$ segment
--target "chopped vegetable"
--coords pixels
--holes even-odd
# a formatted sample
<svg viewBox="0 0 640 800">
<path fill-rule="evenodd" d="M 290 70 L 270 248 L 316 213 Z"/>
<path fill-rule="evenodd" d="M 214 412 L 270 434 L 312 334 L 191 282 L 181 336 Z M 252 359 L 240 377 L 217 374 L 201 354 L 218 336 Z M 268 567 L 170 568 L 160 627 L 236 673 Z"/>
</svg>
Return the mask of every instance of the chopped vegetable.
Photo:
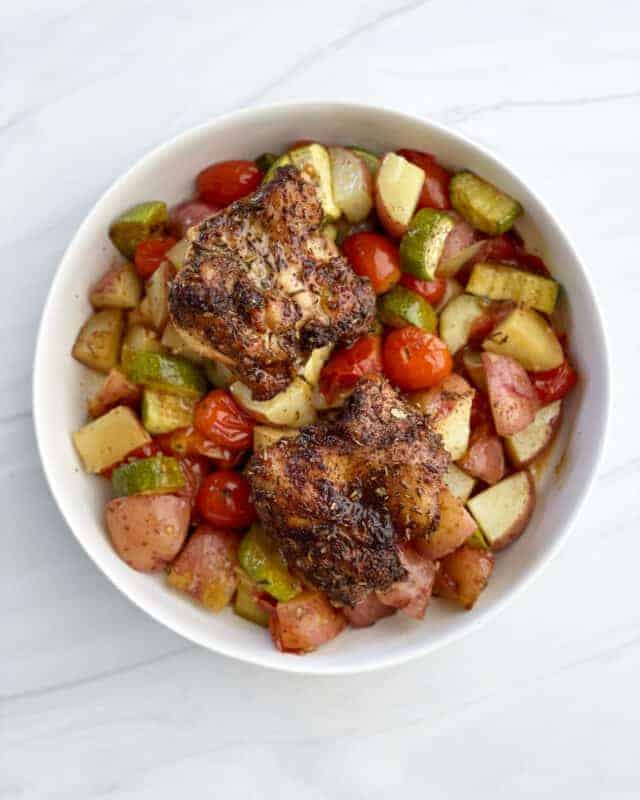
<svg viewBox="0 0 640 800">
<path fill-rule="evenodd" d="M 135 324 L 128 329 L 123 340 L 121 355 L 121 359 L 123 363 L 130 358 L 131 354 L 137 352 L 154 352 L 159 353 L 163 352 L 163 346 L 159 340 L 156 332 L 139 324 Z"/>
<path fill-rule="evenodd" d="M 311 591 L 306 591 L 286 602 L 279 602 L 269 622 L 270 630 L 275 644 L 280 651 L 301 653 L 310 652 L 336 637 L 346 626 L 345 619 L 341 612 L 333 608 L 323 594 Z"/>
<path fill-rule="evenodd" d="M 141 282 L 132 265 L 128 263 L 110 270 L 103 276 L 93 288 L 90 294 L 90 301 L 94 308 L 111 308 L 134 309 L 139 303 L 142 290 Z"/>
<path fill-rule="evenodd" d="M 427 208 L 447 210 L 451 208 L 449 197 L 449 185 L 452 175 L 438 163 L 433 155 L 415 150 L 402 149 L 397 151 L 399 155 L 403 157 L 423 170 L 425 177 L 418 203 L 418 209 Z"/>
<path fill-rule="evenodd" d="M 543 406 L 553 402 L 561 399 L 567 395 L 577 383 L 578 377 L 577 373 L 569 361 L 565 359 L 557 368 L 544 371 L 533 372 L 530 376 L 533 384 Z"/>
<path fill-rule="evenodd" d="M 413 325 L 428 332 L 434 332 L 437 327 L 437 317 L 431 305 L 420 295 L 402 286 L 396 286 L 382 297 L 379 303 L 379 314 L 382 321 L 385 325 L 397 328 Z"/>
<path fill-rule="evenodd" d="M 253 432 L 253 451 L 258 452 L 271 446 L 283 438 L 292 438 L 298 435 L 298 430 L 291 428 L 285 428 L 262 425 L 255 425 Z"/>
<path fill-rule="evenodd" d="M 454 222 L 450 215 L 445 212 L 425 208 L 417 212 L 411 221 L 407 230 L 402 239 L 400 246 L 400 256 L 403 270 L 416 277 L 423 280 L 432 280 L 435 276 L 437 267 L 443 252 L 447 238 L 454 227 Z"/>
<path fill-rule="evenodd" d="M 196 181 L 199 198 L 202 202 L 220 207 L 224 207 L 237 200 L 253 192 L 260 185 L 263 175 L 255 162 L 243 160 L 231 160 L 213 164 L 207 167 L 198 174 Z"/>
<path fill-rule="evenodd" d="M 352 388 L 362 376 L 382 373 L 382 350 L 380 337 L 375 335 L 367 335 L 359 339 L 353 344 L 348 347 L 335 351 L 321 372 L 319 383 L 320 390 L 329 404 L 333 403 L 346 391 Z"/>
<path fill-rule="evenodd" d="M 263 530 L 260 525 L 254 524 L 242 540 L 239 551 L 239 557 L 240 565 L 252 581 L 279 601 L 287 601 L 299 594 L 301 590 L 300 582 L 291 575 L 284 559 L 273 542 Z"/>
<path fill-rule="evenodd" d="M 190 426 L 194 419 L 194 400 L 190 398 L 158 391 L 153 389 L 145 388 L 143 393 L 142 406 L 142 421 L 145 428 L 152 434 L 164 434 L 172 431 Z"/>
<path fill-rule="evenodd" d="M 255 163 L 259 170 L 265 175 L 271 167 L 278 158 L 276 154 L 268 152 L 264 152 L 255 159 Z"/>
<path fill-rule="evenodd" d="M 492 236 L 496 236 L 505 232 L 512 226 L 515 220 L 522 212 L 522 208 L 518 202 L 489 183 L 471 172 L 463 171 L 454 175 L 450 182 L 449 193 L 452 207 L 477 229 Z"/>
<path fill-rule="evenodd" d="M 489 336 L 483 342 L 483 347 L 486 351 L 515 358 L 526 370 L 537 372 L 556 369 L 562 365 L 565 357 L 560 343 L 548 322 L 540 315 L 528 308 L 516 308 L 500 323 L 494 328 Z"/>
<path fill-rule="evenodd" d="M 392 383 L 403 390 L 409 391 L 432 387 L 443 380 L 452 370 L 452 358 L 446 344 L 436 336 L 413 326 L 391 331 L 385 340 L 383 351 L 384 372 Z"/>
<path fill-rule="evenodd" d="M 135 406 L 140 398 L 140 389 L 126 378 L 119 369 L 113 368 L 108 374 L 98 392 L 91 397 L 88 402 L 88 412 L 91 417 L 96 418 L 104 414 L 118 404 Z"/>
<path fill-rule="evenodd" d="M 222 470 L 209 474 L 203 481 L 197 496 L 197 508 L 204 519 L 212 525 L 225 528 L 240 529 L 247 527 L 254 521 L 256 516 L 254 507 L 250 500 L 250 488 L 245 478 L 236 472 Z"/>
<path fill-rule="evenodd" d="M 559 284 L 551 279 L 502 264 L 491 262 L 482 262 L 474 265 L 466 290 L 470 293 L 496 300 L 510 300 L 517 303 L 521 303 L 548 314 L 552 313 L 555 307 L 559 289 Z"/>
<path fill-rule="evenodd" d="M 354 270 L 358 275 L 369 278 L 376 294 L 384 294 L 400 280 L 401 275 L 399 255 L 397 246 L 386 237 L 376 233 L 367 232 L 353 233 L 342 242 L 342 250 Z"/>
<path fill-rule="evenodd" d="M 328 151 L 324 146 L 316 143 L 311 143 L 291 150 L 288 155 L 292 162 L 299 170 L 311 178 L 316 187 L 326 218 L 332 220 L 339 218 L 342 210 L 336 204 L 333 193 L 331 165 Z"/>
<path fill-rule="evenodd" d="M 244 414 L 227 391 L 220 389 L 215 389 L 207 394 L 195 407 L 194 422 L 195 428 L 207 438 L 216 444 L 234 450 L 245 450 L 249 448 L 253 440 L 253 421 Z"/>
<path fill-rule="evenodd" d="M 359 223 L 367 218 L 373 207 L 372 177 L 364 161 L 353 151 L 343 147 L 333 147 L 328 148 L 331 165 L 333 195 L 336 204 L 350 223 Z"/>
<path fill-rule="evenodd" d="M 527 374 L 521 365 L 510 357 L 491 353 L 484 353 L 482 359 L 487 381 L 488 394 L 496 430 L 501 436 L 513 435 L 525 429 L 533 420 L 539 407 L 539 398 Z"/>
<path fill-rule="evenodd" d="M 255 585 L 240 575 L 234 603 L 234 612 L 249 621 L 266 628 L 269 623 L 270 614 L 257 599 L 257 595 L 259 591 Z"/>
<path fill-rule="evenodd" d="M 164 234 L 168 221 L 168 215 L 166 203 L 159 201 L 149 201 L 138 205 L 121 214 L 110 226 L 109 233 L 111 240 L 118 250 L 128 259 L 133 260 L 138 243 L 153 237 Z"/>
<path fill-rule="evenodd" d="M 124 325 L 123 312 L 119 309 L 104 309 L 93 314 L 82 327 L 77 337 L 72 350 L 72 356 L 78 361 L 90 368 L 106 373 L 118 364 L 120 353 L 120 347 Z"/>
<path fill-rule="evenodd" d="M 93 473 L 99 473 L 123 460 L 129 453 L 150 442 L 151 438 L 130 408 L 123 406 L 118 406 L 104 415 L 89 423 L 73 434 L 73 442 L 82 460 L 85 471 Z"/>
<path fill-rule="evenodd" d="M 206 377 L 215 388 L 226 389 L 235 381 L 235 377 L 228 367 L 220 362 L 211 360 L 207 360 L 204 365 Z"/>
<path fill-rule="evenodd" d="M 534 481 L 527 470 L 513 474 L 491 487 L 471 498 L 466 505 L 476 520 L 491 549 L 502 549 L 519 537 L 525 528 L 534 510 L 536 499 Z"/>
<path fill-rule="evenodd" d="M 161 332 L 167 323 L 169 316 L 169 308 L 168 304 L 169 294 L 169 284 L 174 276 L 173 264 L 165 259 L 161 264 L 153 273 L 146 284 L 146 299 L 149 304 L 149 312 L 152 324 L 154 329 Z"/>
<path fill-rule="evenodd" d="M 124 371 L 128 378 L 138 384 L 160 391 L 192 398 L 199 399 L 206 390 L 206 382 L 200 370 L 191 362 L 183 358 L 153 352 L 137 351 L 128 352 L 123 364 Z"/>
<path fill-rule="evenodd" d="M 316 421 L 316 412 L 312 402 L 312 386 L 301 377 L 296 377 L 287 388 L 269 400 L 263 401 L 253 400 L 251 390 L 244 384 L 238 381 L 234 382 L 229 389 L 234 399 L 245 412 L 258 421 L 277 426 L 301 428 Z"/>
<path fill-rule="evenodd" d="M 489 306 L 489 301 L 467 294 L 460 294 L 452 299 L 442 310 L 439 320 L 439 335 L 447 345 L 451 353 L 455 354 L 468 343 L 473 323 L 481 318 Z"/>
<path fill-rule="evenodd" d="M 447 286 L 447 281 L 443 278 L 437 277 L 432 280 L 422 280 L 407 274 L 403 274 L 399 282 L 400 285 L 420 295 L 432 306 L 437 306 L 441 301 L 445 294 Z"/>
<path fill-rule="evenodd" d="M 466 609 L 471 609 L 486 586 L 495 562 L 493 554 L 467 544 L 441 560 L 440 567 L 435 580 L 434 594 L 438 597 L 456 602 Z"/>
<path fill-rule="evenodd" d="M 139 275 L 145 280 L 150 278 L 166 257 L 168 252 L 176 245 L 177 241 L 174 237 L 159 237 L 145 240 L 141 242 L 137 245 L 134 257 L 135 265 Z"/>
<path fill-rule="evenodd" d="M 376 209 L 381 223 L 391 236 L 400 237 L 406 232 L 416 209 L 424 181 L 424 171 L 395 153 L 387 153 L 384 157 L 376 176 Z"/>
<path fill-rule="evenodd" d="M 220 210 L 219 206 L 198 201 L 187 201 L 178 204 L 171 209 L 169 213 L 169 231 L 175 238 L 182 241 L 186 236 L 188 229 Z M 174 263 L 177 269 L 182 266 Z M 167 257 L 174 261 L 168 253 Z"/>
<path fill-rule="evenodd" d="M 179 462 L 174 458 L 161 455 L 156 455 L 151 457 L 132 461 L 117 467 L 112 474 L 112 484 L 115 496 L 127 496 L 137 494 L 150 494 L 171 493 L 184 487 L 185 483 L 184 475 Z"/>
<path fill-rule="evenodd" d="M 372 178 L 375 178 L 377 172 L 380 166 L 382 159 L 377 155 L 366 149 L 356 146 L 349 147 L 365 164 Z"/>
</svg>

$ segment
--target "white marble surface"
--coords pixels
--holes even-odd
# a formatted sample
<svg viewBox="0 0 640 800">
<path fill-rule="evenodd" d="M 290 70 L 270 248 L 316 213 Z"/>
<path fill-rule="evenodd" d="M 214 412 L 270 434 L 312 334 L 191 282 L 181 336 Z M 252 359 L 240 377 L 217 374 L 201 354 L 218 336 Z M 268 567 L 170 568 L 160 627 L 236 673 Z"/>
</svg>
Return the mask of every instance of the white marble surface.
<svg viewBox="0 0 640 800">
<path fill-rule="evenodd" d="M 429 797 L 552 798 L 633 798 L 640 793 L 639 711 L 640 593 L 634 558 L 640 558 L 638 382 L 640 279 L 637 186 L 640 167 L 640 7 L 637 2 L 539 2 L 515 0 L 404 2 L 210 2 L 23 2 L 0 10 L 0 260 L 4 276 L 0 325 L 0 517 L 4 546 L 0 565 L 1 651 L 0 797 L 81 800 L 188 796 L 294 799 L 393 798 L 408 791 Z M 310 97 L 372 101 L 431 117 L 471 136 L 508 160 L 556 210 L 590 267 L 610 333 L 614 399 L 609 440 L 599 480 L 568 545 L 539 581 L 488 628 L 443 651 L 407 666 L 363 677 L 314 679 L 265 672 L 197 649 L 152 621 L 120 595 L 89 562 L 63 523 L 44 484 L 32 431 L 30 385 L 36 325 L 58 259 L 89 207 L 112 180 L 153 145 L 220 113 L 254 103 Z"/>
</svg>

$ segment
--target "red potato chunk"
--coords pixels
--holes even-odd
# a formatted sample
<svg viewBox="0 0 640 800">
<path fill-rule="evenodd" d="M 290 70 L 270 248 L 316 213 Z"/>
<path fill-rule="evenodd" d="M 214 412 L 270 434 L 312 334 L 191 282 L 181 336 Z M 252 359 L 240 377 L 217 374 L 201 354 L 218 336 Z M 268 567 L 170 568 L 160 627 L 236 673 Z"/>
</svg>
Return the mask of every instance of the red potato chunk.
<svg viewBox="0 0 640 800">
<path fill-rule="evenodd" d="M 207 525 L 200 525 L 189 539 L 186 545 L 170 566 L 167 577 L 169 583 L 176 588 L 190 595 L 208 609 L 217 612 L 223 609 L 231 600 L 238 586 L 238 577 L 237 573 L 240 536 L 235 532 L 215 529 Z"/>
<path fill-rule="evenodd" d="M 447 488 L 440 490 L 439 498 L 440 518 L 437 529 L 427 538 L 418 538 L 414 540 L 413 545 L 420 555 L 429 560 L 437 560 L 459 548 L 477 529 L 476 522 L 463 505 Z"/>
<path fill-rule="evenodd" d="M 270 618 L 269 626 L 274 643 L 278 649 L 284 652 L 301 653 L 311 652 L 337 636 L 346 626 L 345 616 L 332 606 L 324 595 L 313 591 L 306 591 L 286 602 L 278 602 Z"/>
<path fill-rule="evenodd" d="M 505 462 L 504 451 L 501 439 L 486 426 L 482 426 L 475 429 L 471 435 L 468 448 L 462 459 L 457 462 L 462 469 L 469 474 L 491 485 L 501 480 L 505 472 Z"/>
<path fill-rule="evenodd" d="M 140 387 L 129 381 L 119 369 L 113 368 L 108 374 L 102 386 L 94 396 L 89 399 L 88 404 L 89 415 L 94 418 L 101 416 L 117 405 L 135 406 L 139 401 L 141 393 Z"/>
<path fill-rule="evenodd" d="M 467 222 L 463 219 L 458 217 L 454 212 L 450 212 L 457 220 L 446 239 L 440 259 L 441 264 L 456 256 L 476 241 L 477 234 L 474 228 Z"/>
<path fill-rule="evenodd" d="M 523 367 L 512 357 L 485 352 L 482 356 L 482 362 L 485 370 L 489 398 L 496 431 L 501 436 L 513 435 L 525 429 L 534 419 L 540 405 L 538 396 L 530 379 Z"/>
<path fill-rule="evenodd" d="M 454 601 L 466 609 L 471 609 L 486 586 L 493 568 L 495 560 L 491 552 L 474 548 L 469 545 L 465 545 L 442 559 L 435 581 L 434 594 L 438 597 Z"/>
<path fill-rule="evenodd" d="M 135 495 L 127 497 L 121 497 L 111 500 L 106 506 L 105 513 L 107 529 L 113 545 L 119 556 L 134 569 L 143 572 L 152 572 L 161 570 L 178 554 L 186 538 L 190 516 L 190 505 L 186 500 L 172 495 Z"/>
<path fill-rule="evenodd" d="M 169 212 L 169 230 L 172 235 L 178 239 L 185 237 L 189 228 L 217 212 L 219 208 L 211 204 L 200 201 L 185 201 L 171 208 Z"/>
<path fill-rule="evenodd" d="M 383 592 L 376 592 L 382 603 L 393 608 L 401 609 L 404 613 L 416 619 L 423 619 L 430 600 L 436 573 L 436 568 L 433 562 L 426 559 L 408 546 L 399 548 L 400 559 L 408 574 L 404 579 L 396 582 L 387 590 Z"/>
<path fill-rule="evenodd" d="M 354 627 L 367 627 L 372 625 L 379 620 L 395 613 L 395 609 L 382 603 L 373 591 L 363 600 L 356 604 L 353 608 L 345 607 L 343 611 L 350 625 Z"/>
</svg>

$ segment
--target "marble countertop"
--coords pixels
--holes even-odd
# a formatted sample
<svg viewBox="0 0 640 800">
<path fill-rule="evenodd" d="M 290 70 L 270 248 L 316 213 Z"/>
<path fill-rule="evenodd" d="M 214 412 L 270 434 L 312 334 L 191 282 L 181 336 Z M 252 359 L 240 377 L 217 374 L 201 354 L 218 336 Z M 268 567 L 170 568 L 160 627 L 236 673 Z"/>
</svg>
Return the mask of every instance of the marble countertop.
<svg viewBox="0 0 640 800">
<path fill-rule="evenodd" d="M 3 68 L 0 72 L 0 247 L 5 299 L 0 325 L 0 510 L 5 554 L 0 562 L 1 626 L 0 798 L 80 800 L 190 796 L 323 800 L 396 798 L 407 790 L 430 797 L 511 799 L 541 797 L 636 798 L 640 790 L 638 673 L 640 669 L 640 585 L 633 566 L 640 555 L 640 427 L 633 422 L 640 398 L 638 314 L 640 299 L 638 184 L 640 165 L 640 6 L 633 2 L 550 2 L 515 0 L 405 2 L 395 0 L 258 3 L 66 1 L 25 0 L 3 8 L 0 23 Z M 359 677 L 312 679 L 261 670 L 205 652 L 161 627 L 128 602 L 89 561 L 65 526 L 45 486 L 32 429 L 30 387 L 36 327 L 51 278 L 66 245 L 89 208 L 108 185 L 146 151 L 190 126 L 249 104 L 309 97 L 360 100 L 396 107 L 453 126 L 503 156 L 557 212 L 589 266 L 609 331 L 613 371 L 613 416 L 602 470 L 570 542 L 541 578 L 490 626 L 435 654 L 402 667 Z"/>
</svg>

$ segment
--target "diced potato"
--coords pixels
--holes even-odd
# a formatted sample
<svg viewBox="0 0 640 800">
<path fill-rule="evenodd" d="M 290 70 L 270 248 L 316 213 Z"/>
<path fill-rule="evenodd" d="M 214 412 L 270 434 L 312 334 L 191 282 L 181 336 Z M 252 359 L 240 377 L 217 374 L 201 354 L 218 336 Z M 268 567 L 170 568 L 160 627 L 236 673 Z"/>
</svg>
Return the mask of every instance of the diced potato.
<svg viewBox="0 0 640 800">
<path fill-rule="evenodd" d="M 155 271 L 146 283 L 146 299 L 149 305 L 149 311 L 152 324 L 155 330 L 162 331 L 167 323 L 169 315 L 168 299 L 169 297 L 169 284 L 174 274 L 174 270 L 172 264 L 168 261 L 164 261 Z"/>
<path fill-rule="evenodd" d="M 510 460 L 518 469 L 528 465 L 552 443 L 559 429 L 562 415 L 562 401 L 558 400 L 541 408 L 531 424 L 519 433 L 505 437 L 505 447 Z"/>
<path fill-rule="evenodd" d="M 447 488 L 443 488 L 439 494 L 440 519 L 437 529 L 425 538 L 415 538 L 414 543 L 415 548 L 421 555 L 430 560 L 437 560 L 459 548 L 476 529 L 476 523 L 459 499 L 454 496 Z"/>
<path fill-rule="evenodd" d="M 247 413 L 259 421 L 278 427 L 287 427 L 300 428 L 313 423 L 316 419 L 316 412 L 312 402 L 312 388 L 303 378 L 297 377 L 286 389 L 267 401 L 253 401 L 251 390 L 244 384 L 237 381 L 230 386 L 230 391 L 236 401 Z"/>
<path fill-rule="evenodd" d="M 254 439 L 253 442 L 254 451 L 259 452 L 274 444 L 282 438 L 291 438 L 298 435 L 298 430 L 290 428 L 279 428 L 263 425 L 255 425 L 253 432 Z"/>
<path fill-rule="evenodd" d="M 500 549 L 507 546 L 521 535 L 533 513 L 536 501 L 535 486 L 530 473 L 526 470 L 513 474 L 486 490 L 476 495 L 468 501 L 467 506 L 480 527 L 491 549 Z"/>
<path fill-rule="evenodd" d="M 462 362 L 466 373 L 475 387 L 483 393 L 487 394 L 487 382 L 483 364 L 482 363 L 482 355 L 479 351 L 466 347 L 462 354 Z"/>
<path fill-rule="evenodd" d="M 182 238 L 165 254 L 167 259 L 172 263 L 177 272 L 184 266 L 184 264 L 187 249 L 190 243 L 187 238 Z"/>
<path fill-rule="evenodd" d="M 314 591 L 306 591 L 286 602 L 279 602 L 275 609 L 274 615 L 270 622 L 270 628 L 273 640 L 279 650 L 287 652 L 310 652 L 334 638 L 347 626 L 343 614 L 332 606 L 324 595 Z"/>
<path fill-rule="evenodd" d="M 410 395 L 410 401 L 431 418 L 431 426 L 442 438 L 444 448 L 448 451 L 454 461 L 459 459 L 466 451 L 469 439 L 471 409 L 475 392 L 461 376 L 454 373 L 432 389 L 415 392 Z"/>
<path fill-rule="evenodd" d="M 541 315 L 529 308 L 516 308 L 500 323 L 496 326 L 489 337 L 484 340 L 483 347 L 486 351 L 515 358 L 526 371 L 545 371 L 559 366 L 565 361 L 562 347 L 551 327 Z"/>
<path fill-rule="evenodd" d="M 73 434 L 72 438 L 86 471 L 92 473 L 99 473 L 121 461 L 132 451 L 150 442 L 151 438 L 131 409 L 124 406 L 119 406 L 86 425 Z"/>
<path fill-rule="evenodd" d="M 538 395 L 527 373 L 516 360 L 508 356 L 486 352 L 481 356 L 487 381 L 488 394 L 493 418 L 497 433 L 502 436 L 513 435 L 525 429 L 534 419 L 540 404 Z"/>
<path fill-rule="evenodd" d="M 453 463 L 449 465 L 448 470 L 443 479 L 444 483 L 453 495 L 459 499 L 462 503 L 466 503 L 472 492 L 476 482 L 475 478 L 465 472 Z"/>
<path fill-rule="evenodd" d="M 172 323 L 168 322 L 164 330 L 161 340 L 162 345 L 175 355 L 179 355 L 198 364 L 203 364 L 205 360 L 186 343 Z"/>
<path fill-rule="evenodd" d="M 135 309 L 140 300 L 142 291 L 142 283 L 138 274 L 132 264 L 128 263 L 110 270 L 99 280 L 90 293 L 90 301 L 94 308 L 112 308 Z"/>
<path fill-rule="evenodd" d="M 93 314 L 82 327 L 76 339 L 72 352 L 74 358 L 90 368 L 106 373 L 118 364 L 122 336 L 124 325 L 123 312 L 119 309 L 104 309 Z"/>
<path fill-rule="evenodd" d="M 425 178 L 425 174 L 423 170 L 397 154 L 392 152 L 385 155 L 377 172 L 375 183 L 375 196 L 376 210 L 381 223 L 386 230 L 394 237 L 399 237 L 404 235 L 415 212 Z"/>
<path fill-rule="evenodd" d="M 504 477 L 505 467 L 505 461 L 503 447 L 501 438 L 493 433 L 488 426 L 477 426 L 471 434 L 467 451 L 458 463 L 468 474 L 491 485 L 495 484 Z"/>
<path fill-rule="evenodd" d="M 163 348 L 159 340 L 156 332 L 147 327 L 140 325 L 134 325 L 128 329 L 123 341 L 122 350 L 122 361 L 126 360 L 127 355 L 136 352 L 154 352 L 159 353 L 163 352 Z"/>
<path fill-rule="evenodd" d="M 311 355 L 299 374 L 312 386 L 317 386 L 321 371 L 324 365 L 327 361 L 331 353 L 332 345 L 327 345 L 323 347 L 314 349 Z"/>
<path fill-rule="evenodd" d="M 477 295 L 494 300 L 508 300 L 528 306 L 549 314 L 553 313 L 559 290 L 559 284 L 555 281 L 537 274 L 523 271 L 503 264 L 490 262 L 482 262 L 474 265 L 466 290 L 470 294 Z"/>
<path fill-rule="evenodd" d="M 464 293 L 464 287 L 454 278 L 447 278 L 446 281 L 445 293 L 439 303 L 435 306 L 435 310 L 438 314 L 455 298 Z"/>
<path fill-rule="evenodd" d="M 478 298 L 466 293 L 459 295 L 444 307 L 440 315 L 439 324 L 439 331 L 440 337 L 446 344 L 452 355 L 466 345 L 474 322 L 483 316 L 489 306 L 489 302 L 482 298 Z"/>
<path fill-rule="evenodd" d="M 88 401 L 88 412 L 91 417 L 96 418 L 104 414 L 118 404 L 133 406 L 137 403 L 140 397 L 140 388 L 128 380 L 120 370 L 113 368 L 108 374 L 101 387 Z"/>
<path fill-rule="evenodd" d="M 494 556 L 491 552 L 475 548 L 469 545 L 465 545 L 454 552 L 444 557 L 440 563 L 440 568 L 436 576 L 434 591 L 435 596 L 456 602 L 466 609 L 471 609 L 487 584 L 495 562 Z"/>
</svg>

